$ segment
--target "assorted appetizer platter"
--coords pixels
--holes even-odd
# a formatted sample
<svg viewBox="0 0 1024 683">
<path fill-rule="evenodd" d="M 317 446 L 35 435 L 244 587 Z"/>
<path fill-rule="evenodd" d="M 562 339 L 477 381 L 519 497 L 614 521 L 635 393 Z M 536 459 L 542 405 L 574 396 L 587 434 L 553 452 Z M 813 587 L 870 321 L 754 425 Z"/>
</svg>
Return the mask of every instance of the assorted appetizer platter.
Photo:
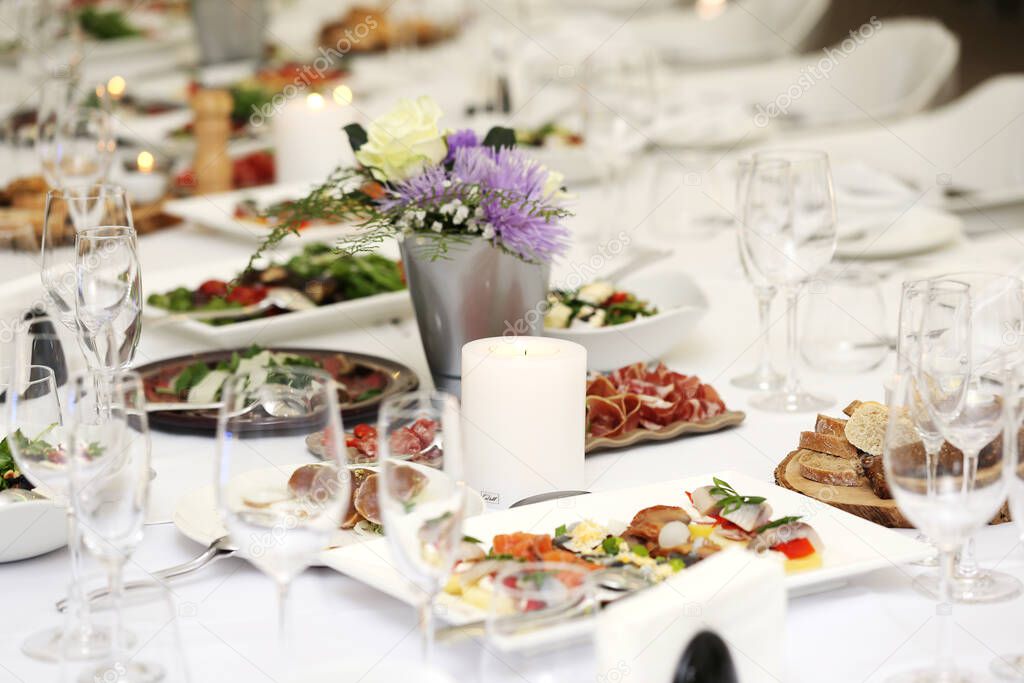
<svg viewBox="0 0 1024 683">
<path fill-rule="evenodd" d="M 731 471 L 615 491 L 601 492 L 577 497 L 569 507 L 560 499 L 469 518 L 463 526 L 467 536 L 460 550 L 460 559 L 443 596 L 445 619 L 458 625 L 485 617 L 495 574 L 507 563 L 539 558 L 579 564 L 597 572 L 608 567 L 629 569 L 653 585 L 726 548 L 742 547 L 766 561 L 782 562 L 787 568 L 787 587 L 791 593 L 804 593 L 831 587 L 851 577 L 895 563 L 911 561 L 928 555 L 927 545 L 827 506 L 815 504 L 797 493 Z M 325 564 L 404 601 L 413 603 L 418 599 L 400 572 L 386 562 L 386 546 L 379 540 L 367 544 L 328 551 L 321 557 Z"/>
<path fill-rule="evenodd" d="M 34 485 L 22 474 L 14 460 L 9 441 L 12 437 L 9 435 L 0 440 L 0 491 L 13 490 L 24 493 L 23 500 L 4 499 L 6 504 L 0 505 L 0 563 L 16 561 L 40 555 L 64 547 L 67 537 L 66 511 L 64 507 L 34 491 Z M 31 438 L 17 431 L 12 436 L 18 440 L 21 452 L 28 458 L 51 461 L 59 463 L 64 461 L 64 454 L 47 440 L 46 434 L 37 434 Z"/>
<path fill-rule="evenodd" d="M 550 292 L 544 324 L 544 335 L 576 342 L 587 348 L 589 366 L 592 370 L 607 371 L 640 361 L 647 362 L 664 356 L 694 332 L 709 307 L 707 298 L 694 280 L 680 270 L 651 267 L 638 270 L 614 283 L 597 281 L 573 290 L 557 290 Z"/>
<path fill-rule="evenodd" d="M 777 484 L 883 526 L 893 528 L 914 528 L 902 514 L 891 494 L 883 464 L 884 447 L 889 419 L 889 407 L 877 402 L 856 400 L 843 409 L 844 417 L 839 418 L 818 414 L 813 431 L 801 432 L 797 451 L 793 451 L 776 467 L 774 476 Z M 979 470 L 998 462 L 993 443 L 979 454 Z M 940 451 L 940 458 L 962 458 L 960 451 L 946 441 Z M 1009 514 L 1005 505 L 992 523 L 1009 521 Z M 925 460 L 922 447 L 921 462 L 923 468 Z M 911 441 L 918 441 L 916 434 L 911 436 Z"/>
<path fill-rule="evenodd" d="M 705 433 L 739 425 L 745 418 L 744 412 L 728 410 L 724 402 L 712 386 L 702 383 L 699 378 L 672 371 L 660 362 L 652 367 L 644 363 L 638 363 L 620 368 L 608 374 L 592 373 L 586 389 L 587 414 L 586 451 L 590 452 L 602 449 L 628 446 L 647 440 L 663 440 L 691 433 Z"/>
<path fill-rule="evenodd" d="M 173 409 L 150 411 L 149 418 L 151 428 L 211 434 L 216 432 L 217 407 L 224 382 L 232 375 L 247 374 L 252 385 L 273 381 L 275 367 L 284 366 L 303 366 L 323 369 L 339 383 L 339 405 L 346 420 L 372 419 L 384 397 L 417 389 L 419 382 L 412 370 L 393 361 L 373 356 L 317 349 L 281 348 L 269 349 L 254 346 L 244 349 L 217 351 L 162 360 L 136 368 L 143 380 L 147 402 L 173 404 Z M 248 427 L 261 430 L 288 430 L 301 428 L 294 418 L 272 416 L 259 408 L 248 413 Z M 187 409 L 189 403 L 197 405 L 196 409 Z"/>
<path fill-rule="evenodd" d="M 336 331 L 346 326 L 383 323 L 407 316 L 411 311 L 411 301 L 403 283 L 397 248 L 389 244 L 380 254 L 346 258 L 319 252 L 319 247 L 312 244 L 299 253 L 275 255 L 258 264 L 255 272 L 244 275 L 233 291 L 229 284 L 242 264 L 236 259 L 154 272 L 147 277 L 147 290 L 154 293 L 143 308 L 143 319 L 222 348 L 245 345 L 256 339 L 265 343 L 289 341 L 321 331 Z M 210 321 L 191 319 L 187 313 L 242 307 L 249 303 L 246 316 Z M 278 303 L 293 309 L 284 312 Z"/>
<path fill-rule="evenodd" d="M 266 301 L 269 287 L 287 287 L 302 293 L 313 305 L 322 306 L 404 290 L 405 286 L 400 263 L 380 255 L 339 256 L 325 243 L 313 243 L 305 246 L 301 252 L 286 260 L 277 261 L 241 274 L 233 287 L 228 280 L 209 279 L 194 289 L 182 286 L 163 293 L 154 293 L 147 298 L 147 305 L 175 313 L 239 309 Z M 245 317 L 199 321 L 211 325 L 228 325 L 290 313 L 288 309 L 272 305 Z"/>
</svg>

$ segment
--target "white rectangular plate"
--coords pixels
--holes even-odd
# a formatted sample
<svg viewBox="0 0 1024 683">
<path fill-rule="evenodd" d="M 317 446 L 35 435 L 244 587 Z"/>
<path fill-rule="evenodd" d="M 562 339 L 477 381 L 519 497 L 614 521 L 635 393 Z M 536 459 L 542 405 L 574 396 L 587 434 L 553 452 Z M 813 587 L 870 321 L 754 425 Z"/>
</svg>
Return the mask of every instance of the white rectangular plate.
<svg viewBox="0 0 1024 683">
<path fill-rule="evenodd" d="M 810 498 L 734 471 L 725 471 L 615 491 L 608 491 L 542 503 L 474 517 L 466 520 L 464 532 L 487 543 L 497 534 L 520 531 L 552 534 L 557 526 L 591 518 L 600 523 L 617 520 L 628 523 L 639 510 L 657 504 L 676 505 L 692 510 L 684 492 L 712 483 L 712 477 L 722 478 L 743 495 L 764 495 L 773 510 L 773 518 L 799 514 L 819 532 L 825 546 L 822 568 L 787 575 L 786 586 L 791 597 L 834 587 L 853 577 L 875 570 L 907 563 L 926 557 L 930 551 L 928 546 L 908 536 L 880 526 Z M 321 558 L 324 564 L 409 604 L 417 604 L 421 595 L 403 576 L 391 555 L 386 538 L 358 545 L 326 551 Z M 444 618 L 455 625 L 485 618 L 483 611 L 446 594 L 441 600 Z"/>
<path fill-rule="evenodd" d="M 313 188 L 315 184 L 308 182 L 278 184 L 169 201 L 164 206 L 165 213 L 205 227 L 253 242 L 260 242 L 270 233 L 270 228 L 257 222 L 235 218 L 235 208 L 239 202 L 246 199 L 254 199 L 261 206 L 280 201 L 300 198 Z M 341 225 L 312 227 L 302 230 L 302 239 L 309 240 L 314 239 L 331 241 L 340 235 L 353 230 L 353 226 Z M 299 239 L 293 235 L 288 237 L 288 241 Z"/>
<path fill-rule="evenodd" d="M 271 317 L 218 326 L 196 321 L 186 321 L 164 324 L 155 329 L 178 332 L 210 342 L 218 348 L 227 348 L 255 343 L 279 342 L 303 339 L 315 332 L 344 330 L 367 324 L 375 324 L 406 316 L 411 312 L 411 302 L 407 291 L 397 291 L 336 303 L 304 311 L 291 312 Z M 177 268 L 146 274 L 145 294 L 163 293 L 180 286 L 195 288 L 208 279 L 230 280 L 245 266 L 246 257 L 188 268 Z M 173 313 L 145 304 L 143 311 L 144 320 L 155 324 Z M 277 255 L 274 260 L 283 260 L 287 258 Z M 385 254 L 390 258 L 396 257 L 385 250 Z"/>
</svg>

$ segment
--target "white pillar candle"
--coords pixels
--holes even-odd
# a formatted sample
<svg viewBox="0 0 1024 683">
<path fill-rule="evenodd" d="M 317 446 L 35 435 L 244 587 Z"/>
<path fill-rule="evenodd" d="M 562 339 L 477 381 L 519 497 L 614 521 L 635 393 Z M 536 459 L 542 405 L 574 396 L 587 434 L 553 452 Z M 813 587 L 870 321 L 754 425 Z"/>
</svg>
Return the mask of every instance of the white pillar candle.
<svg viewBox="0 0 1024 683">
<path fill-rule="evenodd" d="M 490 507 L 503 509 L 526 497 L 555 490 L 581 490 L 584 484 L 585 408 L 587 360 L 585 347 L 569 341 L 539 337 L 496 337 L 468 342 L 462 349 L 462 401 L 464 458 L 467 484 L 481 492 Z"/>
<path fill-rule="evenodd" d="M 343 127 L 356 119 L 355 109 L 351 106 L 352 94 L 348 86 L 340 85 L 325 96 L 318 93 L 312 93 L 289 101 L 274 114 L 271 121 L 275 154 L 276 178 L 279 183 L 308 180 L 323 181 L 338 165 L 352 165 L 355 160 Z"/>
</svg>

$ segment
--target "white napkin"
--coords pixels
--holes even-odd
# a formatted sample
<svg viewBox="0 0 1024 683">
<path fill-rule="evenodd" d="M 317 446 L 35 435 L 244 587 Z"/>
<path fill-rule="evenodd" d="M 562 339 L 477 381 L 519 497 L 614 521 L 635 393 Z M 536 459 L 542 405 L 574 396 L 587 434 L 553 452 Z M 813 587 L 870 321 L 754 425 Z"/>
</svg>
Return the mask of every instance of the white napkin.
<svg viewBox="0 0 1024 683">
<path fill-rule="evenodd" d="M 917 200 L 920 193 L 909 183 L 886 171 L 874 167 L 862 162 L 847 162 L 834 165 L 832 171 L 837 203 L 841 212 L 845 209 L 888 209 L 907 206 Z"/>
<path fill-rule="evenodd" d="M 721 552 L 678 574 L 662 584 L 609 607 L 599 617 L 595 637 L 599 673 L 617 672 L 615 680 L 621 683 L 671 683 L 681 655 L 693 637 L 702 630 L 712 630 L 728 644 L 741 683 L 782 680 L 786 596 L 782 563 L 771 558 L 761 558 L 738 548 Z"/>
</svg>

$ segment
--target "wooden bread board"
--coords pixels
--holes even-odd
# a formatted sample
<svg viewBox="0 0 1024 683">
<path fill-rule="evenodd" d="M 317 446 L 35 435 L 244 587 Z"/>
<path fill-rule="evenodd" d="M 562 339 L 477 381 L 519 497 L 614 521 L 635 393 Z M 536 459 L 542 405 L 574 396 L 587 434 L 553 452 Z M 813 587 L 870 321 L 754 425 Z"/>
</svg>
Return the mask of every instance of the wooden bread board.
<svg viewBox="0 0 1024 683">
<path fill-rule="evenodd" d="M 792 452 L 776 467 L 774 475 L 776 484 L 833 506 L 855 515 L 889 528 L 915 528 L 903 515 L 894 500 L 879 498 L 865 481 L 855 487 L 846 487 L 823 484 L 807 479 L 801 475 L 797 456 L 806 451 L 798 450 Z M 1002 523 L 1010 520 L 1008 509 L 1005 503 L 991 523 Z"/>
<path fill-rule="evenodd" d="M 586 436 L 585 453 L 589 454 L 601 450 L 627 447 L 646 441 L 658 441 L 670 439 L 689 434 L 701 434 L 717 431 L 739 425 L 745 418 L 745 413 L 740 411 L 727 411 L 700 422 L 678 422 L 656 431 L 643 428 L 635 429 L 616 437 L 600 437 Z"/>
</svg>

